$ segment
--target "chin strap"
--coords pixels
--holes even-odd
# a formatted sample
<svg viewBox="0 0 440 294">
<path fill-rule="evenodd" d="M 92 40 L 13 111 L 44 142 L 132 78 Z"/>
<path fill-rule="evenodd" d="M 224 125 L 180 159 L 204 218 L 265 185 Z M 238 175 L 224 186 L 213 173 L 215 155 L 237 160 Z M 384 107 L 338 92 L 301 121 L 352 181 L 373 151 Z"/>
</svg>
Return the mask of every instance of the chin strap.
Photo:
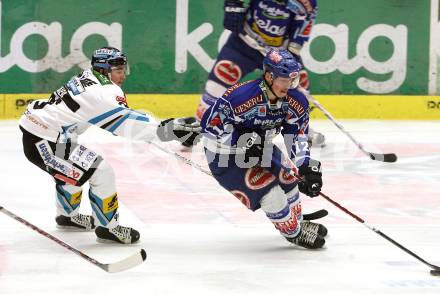
<svg viewBox="0 0 440 294">
<path fill-rule="evenodd" d="M 279 100 L 282 100 L 286 97 L 280 97 L 276 95 L 272 88 L 272 84 L 269 84 L 269 83 L 265 78 L 263 75 L 263 79 L 265 83 L 265 84 L 272 94 Z M 272 75 L 273 77 L 273 74 Z"/>
</svg>

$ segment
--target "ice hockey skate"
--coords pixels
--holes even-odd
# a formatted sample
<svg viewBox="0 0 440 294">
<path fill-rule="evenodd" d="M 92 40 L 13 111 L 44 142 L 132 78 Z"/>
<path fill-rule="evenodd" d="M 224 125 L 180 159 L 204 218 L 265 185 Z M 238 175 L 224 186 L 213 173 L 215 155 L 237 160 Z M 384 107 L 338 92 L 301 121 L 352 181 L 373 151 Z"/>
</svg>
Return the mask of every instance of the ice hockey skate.
<svg viewBox="0 0 440 294">
<path fill-rule="evenodd" d="M 325 142 L 325 137 L 322 133 L 312 130 L 314 129 L 309 128 L 308 141 L 310 147 L 316 147 L 321 148 L 325 147 L 326 143 Z"/>
<path fill-rule="evenodd" d="M 323 247 L 325 243 L 325 239 L 321 236 L 310 231 L 308 231 L 303 228 L 302 227 L 300 232 L 295 238 L 285 237 L 288 241 L 302 247 L 309 249 L 318 249 Z"/>
<path fill-rule="evenodd" d="M 306 230 L 307 231 L 312 232 L 319 235 L 319 236 L 323 237 L 327 236 L 328 232 L 327 228 L 324 225 L 316 223 L 309 221 L 302 221 L 301 224 L 302 229 Z"/>
<path fill-rule="evenodd" d="M 89 231 L 95 228 L 94 221 L 93 217 L 89 215 L 85 215 L 80 213 L 76 215 L 71 217 L 70 217 L 62 215 L 58 215 L 55 219 L 57 224 L 57 228 L 65 230 L 80 231 Z"/>
<path fill-rule="evenodd" d="M 140 237 L 140 233 L 136 230 L 132 228 L 118 225 L 111 229 L 105 227 L 99 226 L 95 229 L 95 233 L 97 237 L 98 242 L 106 243 L 109 242 L 115 242 L 125 244 L 132 244 L 138 241 Z"/>
</svg>

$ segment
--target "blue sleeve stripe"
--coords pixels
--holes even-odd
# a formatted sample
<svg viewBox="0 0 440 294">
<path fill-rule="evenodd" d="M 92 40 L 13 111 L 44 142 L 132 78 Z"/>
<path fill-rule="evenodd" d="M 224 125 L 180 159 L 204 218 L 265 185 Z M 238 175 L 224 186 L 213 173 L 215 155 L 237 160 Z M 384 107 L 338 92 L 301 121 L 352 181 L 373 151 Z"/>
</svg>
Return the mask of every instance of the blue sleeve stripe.
<svg viewBox="0 0 440 294">
<path fill-rule="evenodd" d="M 142 114 L 136 114 L 130 113 L 129 119 L 133 119 L 135 120 L 148 122 L 150 121 L 148 117 L 146 115 Z"/>
<path fill-rule="evenodd" d="M 99 122 L 100 122 L 114 114 L 119 112 L 123 110 L 124 110 L 128 109 L 123 107 L 118 107 L 100 115 L 89 120 L 88 122 L 92 124 L 96 124 Z"/>
<path fill-rule="evenodd" d="M 129 111 L 131 112 L 125 115 L 116 122 L 109 128 L 107 128 L 108 131 L 113 133 L 125 120 L 130 119 L 147 122 L 149 122 L 149 118 L 144 114 L 137 112 L 133 111 Z"/>
<path fill-rule="evenodd" d="M 128 120 L 129 114 L 127 114 L 125 115 L 112 125 L 111 126 L 110 128 L 107 128 L 107 132 L 108 131 L 113 133 L 127 118 Z"/>
</svg>

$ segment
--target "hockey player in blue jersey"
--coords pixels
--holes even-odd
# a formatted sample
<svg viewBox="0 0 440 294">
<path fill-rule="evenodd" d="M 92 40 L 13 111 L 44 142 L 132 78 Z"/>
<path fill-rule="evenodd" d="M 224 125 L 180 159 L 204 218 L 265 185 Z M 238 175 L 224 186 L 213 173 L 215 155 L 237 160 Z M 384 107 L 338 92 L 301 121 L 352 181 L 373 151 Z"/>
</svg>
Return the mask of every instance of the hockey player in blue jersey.
<svg viewBox="0 0 440 294">
<path fill-rule="evenodd" d="M 232 32 L 226 43 L 217 56 L 215 64 L 209 74 L 202 97 L 196 111 L 196 119 L 200 121 L 207 108 L 214 104 L 217 99 L 224 93 L 226 89 L 235 84 L 248 74 L 261 67 L 264 57 L 271 48 L 283 48 L 289 50 L 301 63 L 300 52 L 303 46 L 309 39 L 312 28 L 314 24 L 317 12 L 316 0 L 250 0 L 247 8 L 242 0 L 225 0 L 224 27 Z M 317 132 L 309 132 L 309 140 L 315 146 L 323 146 L 325 139 L 323 135 Z M 307 73 L 303 67 L 300 72 L 300 85 L 306 89 L 310 88 Z"/>
<path fill-rule="evenodd" d="M 253 211 L 261 208 L 272 223 L 288 241 L 303 247 L 313 249 L 322 248 L 327 230 L 323 225 L 303 220 L 299 192 L 312 197 L 318 196 L 322 185 L 320 161 L 311 159 L 307 138 L 309 127 L 309 108 L 307 99 L 298 84 L 301 66 L 290 52 L 284 49 L 277 50 L 273 49 L 268 52 L 263 63 L 263 78 L 238 84 L 230 88 L 206 110 L 201 122 L 205 151 L 211 172 L 220 185 L 232 193 L 244 204 Z M 278 163 L 283 162 L 281 150 L 272 143 L 272 139 L 281 132 L 290 157 L 296 164 L 298 174 L 303 178 L 300 182 L 285 172 Z"/>
</svg>

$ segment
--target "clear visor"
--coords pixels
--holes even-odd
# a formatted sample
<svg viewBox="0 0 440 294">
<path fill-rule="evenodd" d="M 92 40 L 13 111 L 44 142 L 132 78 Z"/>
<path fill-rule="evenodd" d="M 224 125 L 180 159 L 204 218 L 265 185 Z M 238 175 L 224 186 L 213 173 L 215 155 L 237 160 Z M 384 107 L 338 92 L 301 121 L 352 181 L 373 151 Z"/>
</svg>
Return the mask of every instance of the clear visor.
<svg viewBox="0 0 440 294">
<path fill-rule="evenodd" d="M 290 77 L 275 77 L 276 81 L 276 82 L 285 87 L 287 87 L 291 89 L 297 88 L 299 84 L 300 77 L 299 72 L 293 72 L 288 76 Z"/>
<path fill-rule="evenodd" d="M 128 65 L 126 62 L 126 64 L 114 66 L 111 67 L 111 70 L 112 72 L 117 70 L 118 71 L 124 71 L 124 73 L 127 77 L 130 73 L 129 63 Z"/>
</svg>

